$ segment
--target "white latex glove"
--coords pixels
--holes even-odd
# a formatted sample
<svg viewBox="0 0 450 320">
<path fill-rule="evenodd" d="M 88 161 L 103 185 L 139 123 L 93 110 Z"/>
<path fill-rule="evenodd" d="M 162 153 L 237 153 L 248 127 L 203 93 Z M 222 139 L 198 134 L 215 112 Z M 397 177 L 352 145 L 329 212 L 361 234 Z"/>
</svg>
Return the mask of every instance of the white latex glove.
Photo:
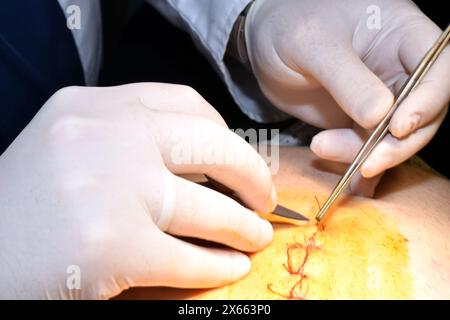
<svg viewBox="0 0 450 320">
<path fill-rule="evenodd" d="M 246 39 L 251 64 L 260 86 L 267 97 L 282 110 L 313 125 L 327 129 L 314 137 L 311 148 L 320 158 L 347 163 L 351 162 L 366 138 L 367 130 L 373 128 L 387 112 L 393 101 L 393 91 L 399 90 L 404 81 L 441 34 L 441 30 L 409 0 L 256 0 L 249 12 L 246 23 Z M 371 195 L 383 171 L 400 163 L 409 158 L 430 141 L 445 117 L 450 96 L 450 51 L 448 47 L 423 81 L 401 106 L 393 118 L 390 128 L 391 133 L 372 153 L 360 170 L 362 176 L 372 179 L 364 180 L 359 174 L 352 182 L 351 189 L 358 194 Z M 376 26 L 376 12 L 379 8 L 381 29 L 368 29 Z"/>
<path fill-rule="evenodd" d="M 109 298 L 132 286 L 214 287 L 237 280 L 249 272 L 250 264 L 247 255 L 231 249 L 217 249 L 198 246 L 176 238 L 171 235 L 194 237 L 219 242 L 243 251 L 258 251 L 271 241 L 273 231 L 270 223 L 226 196 L 179 177 L 177 174 L 205 173 L 236 191 L 250 208 L 269 212 L 276 201 L 269 170 L 263 160 L 249 144 L 228 129 L 219 114 L 190 87 L 154 83 L 105 88 L 70 87 L 61 90 L 51 97 L 32 121 L 0 158 L 0 298 Z M 238 156 L 236 164 L 220 159 L 223 154 Z M 77 280 L 76 275 L 81 275 L 79 290 Z M 196 155 L 195 162 L 186 160 Z"/>
</svg>

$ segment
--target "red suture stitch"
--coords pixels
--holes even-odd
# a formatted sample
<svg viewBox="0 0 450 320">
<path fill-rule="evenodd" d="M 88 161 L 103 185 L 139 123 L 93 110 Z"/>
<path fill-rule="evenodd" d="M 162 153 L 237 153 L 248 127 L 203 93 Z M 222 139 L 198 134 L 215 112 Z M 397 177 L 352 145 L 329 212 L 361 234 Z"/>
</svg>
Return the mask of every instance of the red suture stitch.
<svg viewBox="0 0 450 320">
<path fill-rule="evenodd" d="M 272 287 L 272 284 L 268 284 L 268 289 L 276 294 L 289 299 L 305 299 L 308 291 L 308 287 L 304 295 L 298 295 L 297 292 L 302 293 L 305 281 L 308 277 L 304 270 L 307 263 L 313 250 L 320 250 L 322 247 L 316 244 L 316 236 L 322 230 L 318 229 L 307 239 L 306 244 L 296 243 L 292 244 L 287 247 L 287 262 L 282 265 L 290 275 L 300 277 L 298 281 L 294 285 L 291 289 L 289 295 L 284 294 L 274 290 Z M 305 249 L 305 254 L 301 263 L 298 268 L 294 268 L 293 255 L 293 251 L 299 249 Z"/>
<path fill-rule="evenodd" d="M 281 293 L 277 291 L 272 288 L 272 284 L 267 285 L 268 290 L 278 295 L 288 299 L 293 299 L 304 300 L 309 290 L 306 287 L 306 292 L 302 295 L 298 295 L 297 292 L 301 294 L 303 290 L 303 288 L 305 281 L 308 277 L 304 270 L 307 263 L 313 250 L 320 250 L 321 246 L 316 244 L 316 237 L 319 232 L 323 231 L 323 226 L 316 223 L 317 229 L 307 240 L 306 244 L 302 244 L 297 242 L 288 246 L 287 249 L 287 262 L 282 265 L 291 276 L 299 276 L 299 279 L 294 285 L 291 289 L 288 295 Z M 293 255 L 293 251 L 297 249 L 304 249 L 305 253 L 304 257 L 301 263 L 298 268 L 294 270 Z M 320 211 L 321 207 L 317 197 L 315 196 Z"/>
</svg>

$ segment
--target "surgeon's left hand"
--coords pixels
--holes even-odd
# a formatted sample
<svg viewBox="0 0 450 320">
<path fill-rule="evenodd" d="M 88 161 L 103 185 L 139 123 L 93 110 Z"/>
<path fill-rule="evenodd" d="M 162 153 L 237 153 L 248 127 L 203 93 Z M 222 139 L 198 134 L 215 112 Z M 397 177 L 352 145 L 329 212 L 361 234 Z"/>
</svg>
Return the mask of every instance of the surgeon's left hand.
<svg viewBox="0 0 450 320">
<path fill-rule="evenodd" d="M 308 123 L 326 129 L 314 137 L 311 148 L 320 158 L 347 163 L 351 162 L 367 136 L 369 130 L 374 128 L 392 105 L 393 97 L 424 55 L 432 46 L 442 31 L 409 0 L 256 0 L 248 14 L 246 24 L 246 40 L 251 65 L 263 92 L 280 109 Z M 407 98 L 394 115 L 390 127 L 390 133 L 372 153 L 360 170 L 361 174 L 352 183 L 351 188 L 353 192 L 368 196 L 372 195 L 383 171 L 397 165 L 410 157 L 427 144 L 437 131 L 445 116 L 450 98 L 450 51 L 448 47 L 416 90 Z"/>
</svg>

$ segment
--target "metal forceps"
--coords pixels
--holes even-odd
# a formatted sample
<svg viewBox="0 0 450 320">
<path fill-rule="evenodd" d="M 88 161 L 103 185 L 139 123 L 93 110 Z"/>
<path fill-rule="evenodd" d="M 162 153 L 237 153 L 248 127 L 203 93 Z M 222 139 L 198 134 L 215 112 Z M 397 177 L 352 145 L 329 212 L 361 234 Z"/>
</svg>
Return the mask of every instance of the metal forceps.
<svg viewBox="0 0 450 320">
<path fill-rule="evenodd" d="M 355 158 L 334 188 L 332 192 L 316 216 L 316 220 L 319 222 L 323 220 L 330 208 L 351 180 L 354 175 L 367 158 L 371 152 L 387 134 L 390 122 L 393 115 L 399 106 L 404 100 L 416 87 L 427 73 L 438 57 L 444 49 L 449 41 L 450 35 L 450 24 L 433 46 L 424 57 L 406 82 L 402 87 L 393 104 L 389 111 L 374 130 L 371 134 L 358 153 Z"/>
</svg>

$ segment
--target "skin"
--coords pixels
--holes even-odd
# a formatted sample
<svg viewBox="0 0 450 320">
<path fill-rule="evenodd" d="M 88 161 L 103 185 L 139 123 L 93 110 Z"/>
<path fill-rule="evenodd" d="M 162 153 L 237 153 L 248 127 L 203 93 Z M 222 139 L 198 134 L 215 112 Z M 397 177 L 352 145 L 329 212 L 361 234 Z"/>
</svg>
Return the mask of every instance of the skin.
<svg viewBox="0 0 450 320">
<path fill-rule="evenodd" d="M 335 205 L 324 223 L 324 230 L 318 234 L 316 242 L 323 247 L 319 250 L 313 250 L 304 271 L 309 276 L 304 285 L 308 292 L 297 292 L 297 296 L 309 299 L 366 298 L 389 298 L 450 299 L 450 248 L 448 244 L 448 234 L 450 230 L 450 182 L 425 169 L 407 164 L 403 164 L 387 172 L 380 184 L 374 199 L 347 195 Z M 180 290 L 165 288 L 132 289 L 117 297 L 127 299 L 158 299 L 162 298 L 209 299 L 282 299 L 300 277 L 289 275 L 281 265 L 286 262 L 286 246 L 296 242 L 303 243 L 317 228 L 314 224 L 295 226 L 283 224 L 275 224 L 274 240 L 267 248 L 258 253 L 251 254 L 252 268 L 248 276 L 232 285 L 210 290 Z M 322 203 L 336 182 L 345 166 L 318 159 L 309 149 L 303 148 L 281 149 L 280 171 L 274 178 L 280 202 L 313 218 L 319 209 L 314 196 Z M 305 252 L 299 249 L 296 253 L 297 264 L 302 260 Z M 274 293 L 266 288 L 269 283 L 273 284 Z"/>
</svg>

